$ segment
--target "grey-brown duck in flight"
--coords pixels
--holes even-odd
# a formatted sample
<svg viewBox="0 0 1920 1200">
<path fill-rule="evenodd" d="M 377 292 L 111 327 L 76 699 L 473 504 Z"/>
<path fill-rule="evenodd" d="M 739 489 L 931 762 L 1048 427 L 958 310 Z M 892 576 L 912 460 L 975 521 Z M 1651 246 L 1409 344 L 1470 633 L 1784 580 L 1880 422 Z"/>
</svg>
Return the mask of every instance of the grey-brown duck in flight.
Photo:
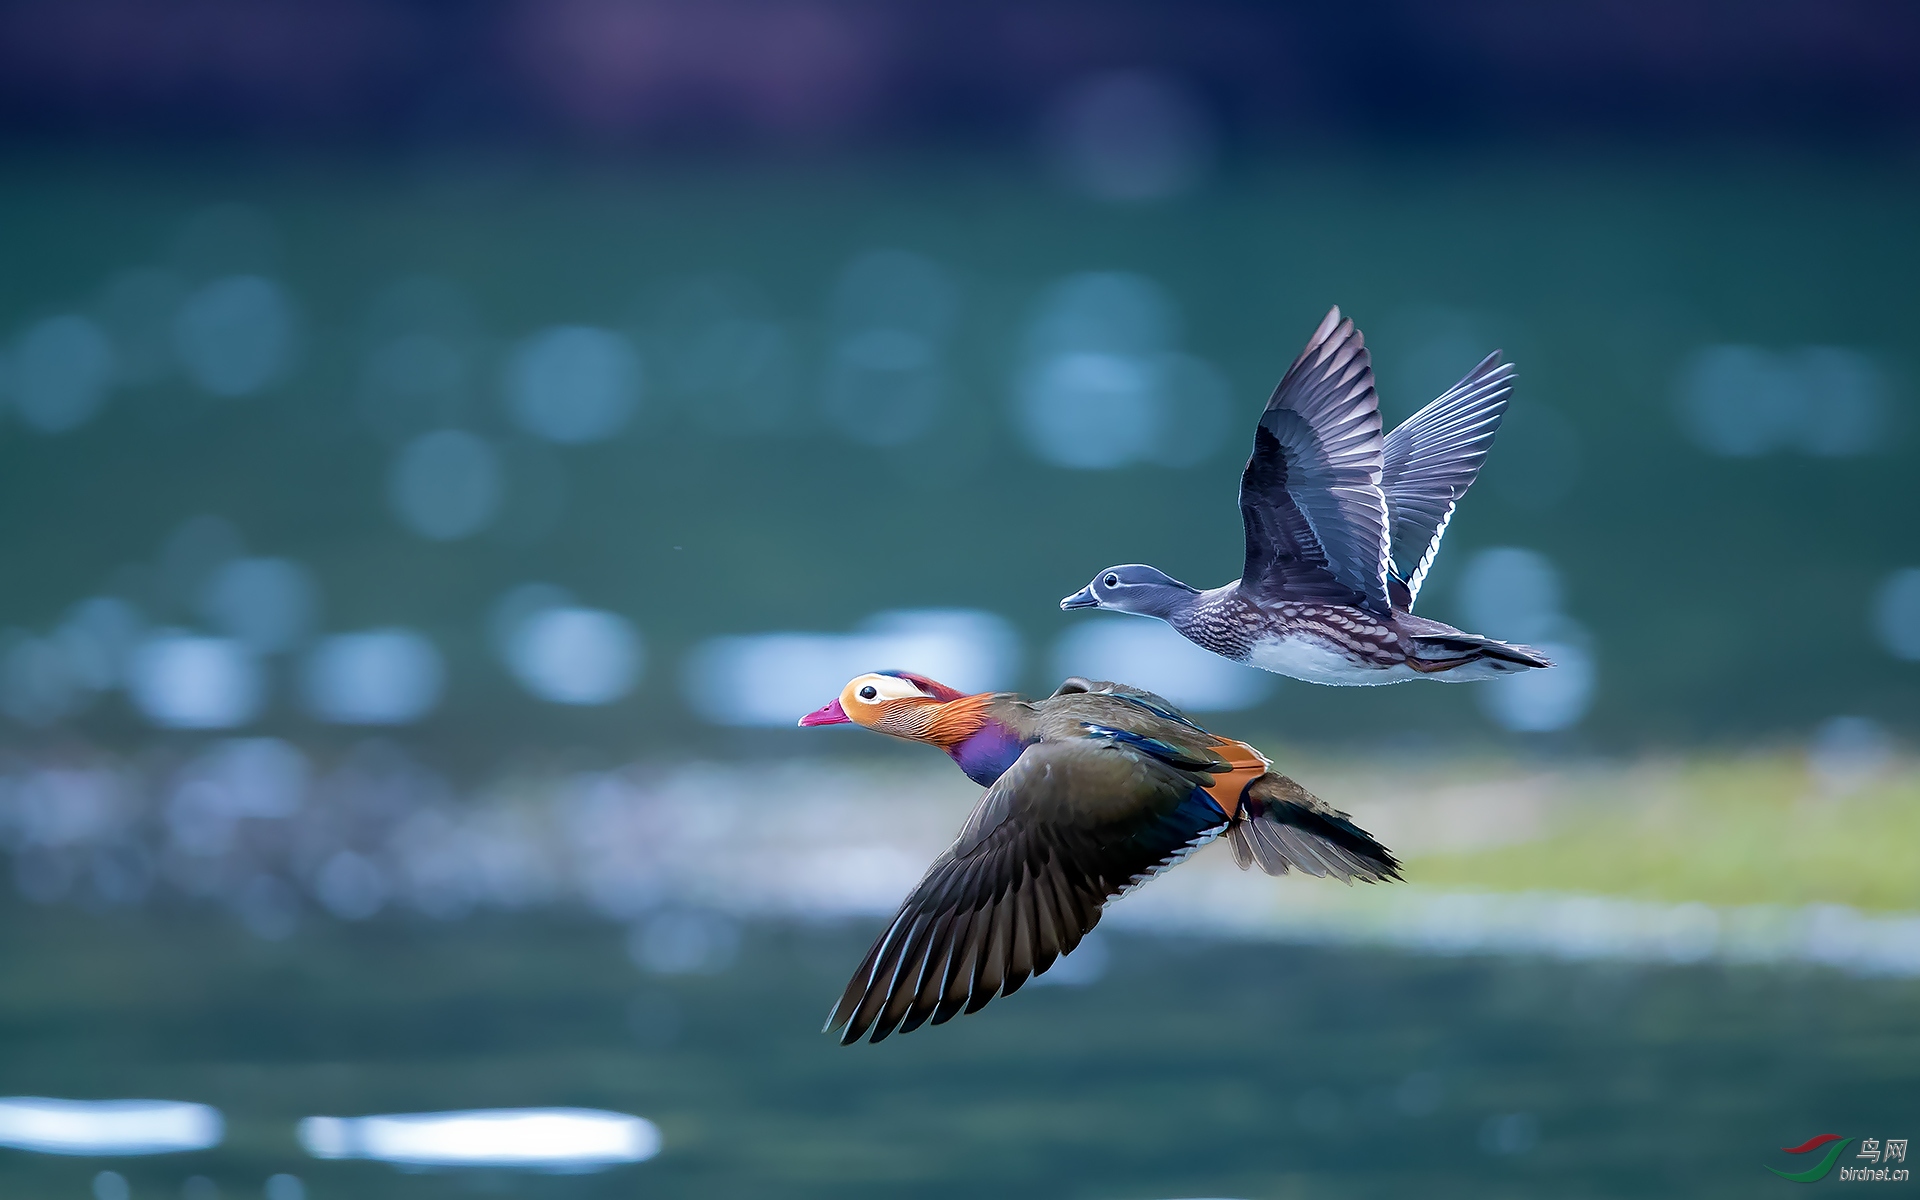
<svg viewBox="0 0 1920 1200">
<path fill-rule="evenodd" d="M 1274 876 L 1295 867 L 1309 874 L 1370 882 L 1400 878 L 1394 855 L 1353 822 L 1275 771 L 1257 749 L 1207 732 L 1155 694 L 1110 683 L 1070 678 L 1049 698 L 1033 702 L 1009 693 L 967 695 L 910 672 L 881 672 L 856 677 L 835 700 L 800 719 L 801 726 L 850 723 L 943 748 L 985 792 L 950 847 L 933 862 L 866 956 L 826 1021 L 845 1044 L 938 1024 L 1015 991 L 1077 946 L 1099 921 L 1105 903 L 1174 865 L 1224 832 L 1242 870 L 1255 863 Z"/>
<path fill-rule="evenodd" d="M 1239 493 L 1246 541 L 1242 576 L 1224 586 L 1203 592 L 1144 564 L 1112 566 L 1060 603 L 1063 609 L 1102 608 L 1160 618 L 1197 645 L 1229 659 L 1311 682 L 1346 685 L 1383 684 L 1418 678 L 1463 682 L 1553 665 L 1535 650 L 1471 634 L 1411 613 L 1452 515 L 1490 450 L 1511 391 L 1515 369 L 1493 352 L 1455 386 L 1384 436 L 1368 351 L 1359 330 L 1332 308 L 1274 391 L 1258 425 Z"/>
</svg>

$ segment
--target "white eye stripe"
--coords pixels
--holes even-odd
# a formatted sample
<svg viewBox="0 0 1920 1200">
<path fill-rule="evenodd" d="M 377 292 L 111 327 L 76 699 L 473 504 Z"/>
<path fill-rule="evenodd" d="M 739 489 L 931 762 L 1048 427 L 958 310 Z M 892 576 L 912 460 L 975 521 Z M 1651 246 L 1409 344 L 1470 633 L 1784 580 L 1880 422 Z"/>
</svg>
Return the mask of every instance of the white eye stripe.
<svg viewBox="0 0 1920 1200">
<path fill-rule="evenodd" d="M 852 698 L 860 702 L 875 703 L 898 699 L 923 697 L 924 693 L 912 682 L 900 677 L 881 674 L 871 674 L 858 678 L 849 685 L 848 691 Z"/>
</svg>

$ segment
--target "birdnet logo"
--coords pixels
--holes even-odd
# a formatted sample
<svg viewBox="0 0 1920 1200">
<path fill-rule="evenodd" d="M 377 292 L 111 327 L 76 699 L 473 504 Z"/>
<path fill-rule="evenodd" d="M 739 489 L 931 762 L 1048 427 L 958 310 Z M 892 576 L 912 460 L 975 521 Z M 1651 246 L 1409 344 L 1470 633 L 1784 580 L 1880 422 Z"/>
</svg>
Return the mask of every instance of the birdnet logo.
<svg viewBox="0 0 1920 1200">
<path fill-rule="evenodd" d="M 1887 1164 L 1905 1163 L 1908 1144 L 1908 1138 L 1861 1138 L 1855 1158 L 1873 1165 L 1841 1165 L 1839 1179 L 1845 1182 L 1900 1182 L 1909 1180 L 1909 1170 L 1903 1166 L 1895 1168 Z M 1768 1170 L 1786 1180 L 1803 1183 L 1817 1182 L 1827 1177 L 1846 1150 L 1856 1139 L 1836 1134 L 1821 1134 L 1797 1146 L 1782 1148 L 1785 1154 L 1806 1155 L 1828 1146 L 1820 1160 L 1803 1170 L 1786 1171 L 1770 1166 Z"/>
</svg>

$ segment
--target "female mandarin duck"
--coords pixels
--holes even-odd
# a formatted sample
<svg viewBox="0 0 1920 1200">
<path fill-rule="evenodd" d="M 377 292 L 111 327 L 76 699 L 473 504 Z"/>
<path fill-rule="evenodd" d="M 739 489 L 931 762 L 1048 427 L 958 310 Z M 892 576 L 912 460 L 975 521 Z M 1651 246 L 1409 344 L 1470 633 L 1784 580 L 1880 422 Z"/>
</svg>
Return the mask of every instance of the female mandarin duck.
<svg viewBox="0 0 1920 1200">
<path fill-rule="evenodd" d="M 972 1012 L 1045 971 L 1098 924 L 1104 904 L 1181 861 L 1224 831 L 1242 870 L 1254 862 L 1274 876 L 1296 867 L 1312 875 L 1373 882 L 1400 878 L 1393 854 L 1348 819 L 1281 775 L 1253 747 L 1209 734 L 1155 694 L 1107 682 L 1070 678 L 1049 698 L 1033 702 L 1009 693 L 967 695 L 916 674 L 884 672 L 857 676 L 835 700 L 799 720 L 802 727 L 849 723 L 943 748 L 970 778 L 988 788 L 950 847 L 936 859 L 866 956 L 826 1021 L 846 1045 L 869 1033 L 872 1041 Z"/>
<path fill-rule="evenodd" d="M 1362 333 L 1332 308 L 1275 390 L 1258 425 L 1240 489 L 1246 551 L 1241 579 L 1206 592 L 1145 565 L 1114 565 L 1060 604 L 1064 609 L 1103 608 L 1160 618 L 1197 645 L 1229 659 L 1310 682 L 1350 685 L 1383 684 L 1418 678 L 1466 682 L 1553 664 L 1529 647 L 1497 642 L 1410 613 L 1453 512 L 1484 462 L 1508 403 L 1514 372 L 1495 351 L 1444 394 L 1385 436 Z"/>
</svg>

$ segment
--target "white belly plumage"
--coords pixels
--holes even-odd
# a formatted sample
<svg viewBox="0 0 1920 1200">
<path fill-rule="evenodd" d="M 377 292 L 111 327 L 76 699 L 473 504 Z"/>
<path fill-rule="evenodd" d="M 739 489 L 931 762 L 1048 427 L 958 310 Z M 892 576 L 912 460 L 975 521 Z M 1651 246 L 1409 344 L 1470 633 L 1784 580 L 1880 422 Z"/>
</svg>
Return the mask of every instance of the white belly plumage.
<svg viewBox="0 0 1920 1200">
<path fill-rule="evenodd" d="M 1396 683 L 1421 677 L 1420 673 L 1400 662 L 1387 667 L 1376 667 L 1357 661 L 1327 641 L 1307 634 L 1291 633 L 1276 637 L 1268 637 L 1254 644 L 1247 660 L 1249 665 L 1304 681 L 1337 686 L 1369 686 Z"/>
</svg>

